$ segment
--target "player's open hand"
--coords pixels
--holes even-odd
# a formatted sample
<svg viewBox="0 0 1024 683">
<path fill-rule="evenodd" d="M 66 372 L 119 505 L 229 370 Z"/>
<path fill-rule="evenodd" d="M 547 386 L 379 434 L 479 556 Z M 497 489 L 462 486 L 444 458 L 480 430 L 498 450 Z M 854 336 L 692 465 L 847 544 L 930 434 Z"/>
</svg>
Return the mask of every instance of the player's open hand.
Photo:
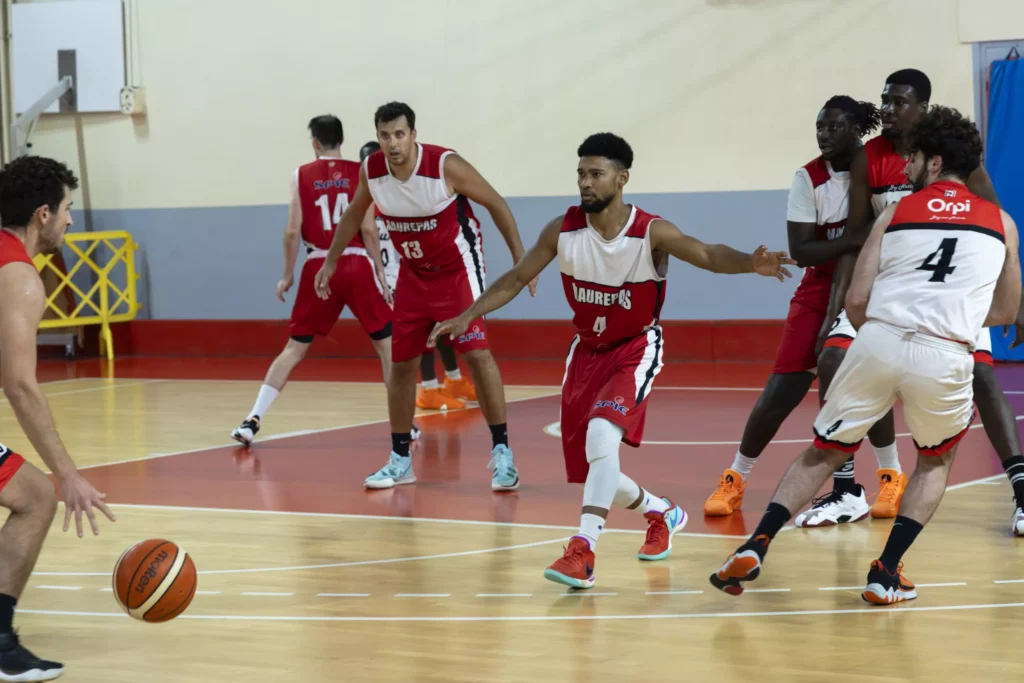
<svg viewBox="0 0 1024 683">
<path fill-rule="evenodd" d="M 527 286 L 529 290 L 531 297 L 536 297 L 536 292 L 539 276 L 529 282 Z"/>
<path fill-rule="evenodd" d="M 453 339 L 465 333 L 469 325 L 470 321 L 461 316 L 457 318 L 452 319 L 436 324 L 428 339 L 427 344 L 428 348 L 435 348 L 438 339 L 443 335 L 447 333 L 452 340 Z"/>
<path fill-rule="evenodd" d="M 1012 327 L 1015 334 L 1014 340 L 1009 344 L 1009 348 L 1013 349 L 1024 343 L 1024 320 L 1019 312 L 1017 319 Z M 1004 326 L 1003 330 L 1004 338 L 1009 335 L 1010 326 Z"/>
<path fill-rule="evenodd" d="M 63 531 L 68 532 L 72 515 L 75 519 L 77 534 L 79 538 L 83 538 L 82 512 L 87 516 L 94 536 L 99 534 L 99 526 L 93 509 L 97 507 L 111 522 L 116 521 L 116 516 L 109 509 L 104 502 L 106 496 L 95 489 L 79 472 L 75 471 L 69 475 L 59 478 L 58 482 L 65 506 L 65 514 Z"/>
<path fill-rule="evenodd" d="M 377 273 L 377 277 L 380 284 L 383 295 L 387 304 L 393 307 L 394 303 L 394 297 L 393 292 L 387 281 L 385 274 L 379 270 Z"/>
<path fill-rule="evenodd" d="M 277 298 L 282 302 L 286 301 L 284 295 L 293 286 L 294 280 L 293 275 L 289 274 L 283 277 L 277 284 L 276 289 Z"/>
<path fill-rule="evenodd" d="M 335 272 L 337 264 L 329 258 L 325 258 L 321 267 L 315 277 L 314 286 L 317 296 L 323 300 L 330 299 L 331 292 L 329 284 Z"/>
<path fill-rule="evenodd" d="M 761 244 L 752 256 L 753 269 L 757 274 L 768 277 L 776 277 L 781 283 L 787 278 L 793 277 L 790 271 L 783 265 L 796 265 L 796 261 L 788 257 L 788 253 L 784 251 L 770 252 L 767 250 L 767 246 Z"/>
</svg>

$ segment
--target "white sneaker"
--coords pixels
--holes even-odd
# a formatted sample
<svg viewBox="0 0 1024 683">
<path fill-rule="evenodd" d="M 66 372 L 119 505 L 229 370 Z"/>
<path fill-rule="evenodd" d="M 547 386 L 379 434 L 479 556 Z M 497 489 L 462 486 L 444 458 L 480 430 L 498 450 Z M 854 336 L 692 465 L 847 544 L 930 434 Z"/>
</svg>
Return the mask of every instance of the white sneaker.
<svg viewBox="0 0 1024 683">
<path fill-rule="evenodd" d="M 399 485 L 415 483 L 416 478 L 413 471 L 411 456 L 403 457 L 392 451 L 389 459 L 389 463 L 375 473 L 369 476 L 364 482 L 364 487 L 370 489 L 388 489 Z"/>
<path fill-rule="evenodd" d="M 833 491 L 826 495 L 812 501 L 812 507 L 797 516 L 795 520 L 795 526 L 803 528 L 812 528 L 860 521 L 869 515 L 871 508 L 867 501 L 865 492 L 862 486 L 857 485 L 858 493 L 854 493 Z"/>
<path fill-rule="evenodd" d="M 1013 515 L 1012 526 L 1012 531 L 1014 536 L 1024 536 L 1024 511 L 1018 504 Z"/>
<path fill-rule="evenodd" d="M 240 426 L 231 433 L 231 438 L 247 446 L 252 444 L 255 434 L 260 430 L 260 420 L 259 416 L 252 416 L 243 421 Z"/>
</svg>

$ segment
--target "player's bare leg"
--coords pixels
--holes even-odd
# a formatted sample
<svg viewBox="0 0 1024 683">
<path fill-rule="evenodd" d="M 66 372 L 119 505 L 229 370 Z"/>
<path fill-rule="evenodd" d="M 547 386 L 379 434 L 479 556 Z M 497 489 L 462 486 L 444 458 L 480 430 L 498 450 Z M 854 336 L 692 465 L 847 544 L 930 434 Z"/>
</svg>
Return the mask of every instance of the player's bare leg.
<svg viewBox="0 0 1024 683">
<path fill-rule="evenodd" d="M 415 416 L 416 374 L 419 357 L 415 359 L 392 363 L 388 393 L 388 406 L 391 429 L 392 447 L 388 464 L 367 478 L 364 483 L 365 488 L 376 489 L 385 489 L 404 484 L 413 484 L 416 480 L 412 467 L 411 448 L 414 414 Z"/>
<path fill-rule="evenodd" d="M 246 419 L 230 434 L 233 439 L 245 445 L 250 445 L 260 428 L 262 419 L 284 387 L 293 371 L 305 357 L 312 342 L 313 336 L 307 337 L 291 337 L 283 350 L 275 359 L 268 370 L 253 407 Z"/>
<path fill-rule="evenodd" d="M 895 518 L 899 512 L 901 499 L 907 483 L 907 477 L 903 474 L 895 441 L 895 426 L 894 415 L 891 409 L 884 417 L 872 426 L 868 433 L 868 438 L 874 450 L 878 463 L 877 473 L 879 484 L 878 496 L 870 509 L 871 518 Z M 828 517 L 830 511 L 848 515 L 854 507 L 859 515 L 864 489 L 854 479 L 854 460 L 850 456 L 833 475 L 833 492 L 815 503 L 812 508 L 798 517 L 797 526 L 818 526 L 805 523 Z M 838 347 L 824 348 L 819 358 L 819 403 L 823 405 L 829 385 L 846 355 L 846 350 Z M 844 508 L 840 511 L 835 505 L 839 505 Z M 856 502 L 853 497 L 860 497 Z"/>
<path fill-rule="evenodd" d="M 973 384 L 974 398 L 987 436 L 999 456 L 1014 492 L 1015 507 L 1012 523 L 1012 533 L 1016 536 L 1024 536 L 1024 465 L 1024 461 L 1015 414 L 1000 386 L 992 366 L 985 363 L 975 363 Z"/>
<path fill-rule="evenodd" d="M 0 506 L 10 510 L 10 515 L 0 532 L 0 673 L 8 680 L 41 681 L 55 679 L 63 673 L 63 664 L 41 660 L 20 645 L 12 625 L 14 610 L 34 567 L 56 511 L 57 498 L 54 486 L 46 475 L 29 463 L 24 462 L 0 493 Z"/>
<path fill-rule="evenodd" d="M 722 474 L 717 488 L 705 502 L 704 511 L 707 516 L 726 516 L 741 508 L 746 480 L 756 460 L 774 437 L 785 420 L 805 397 L 814 379 L 812 372 L 772 373 L 747 420 L 740 445 L 731 467 Z"/>
<path fill-rule="evenodd" d="M 914 584 L 902 576 L 902 558 L 936 510 L 944 494 L 957 449 L 955 445 L 951 450 L 940 456 L 919 454 L 917 465 L 904 491 L 900 514 L 895 520 L 882 555 L 871 564 L 865 589 L 862 594 L 863 599 L 874 604 L 887 605 L 917 598 Z"/>
<path fill-rule="evenodd" d="M 386 387 L 390 387 L 391 383 L 392 366 L 391 357 L 391 336 L 386 338 L 377 340 L 371 338 L 371 343 L 381 362 L 384 383 Z"/>
<path fill-rule="evenodd" d="M 712 585 L 732 595 L 740 595 L 743 591 L 743 583 L 756 579 L 770 542 L 792 516 L 792 512 L 806 505 L 837 468 L 847 459 L 846 452 L 833 449 L 820 449 L 812 445 L 794 461 L 782 479 L 763 517 L 749 540 L 729 556 L 721 568 L 709 577 Z"/>
<path fill-rule="evenodd" d="M 496 362 L 488 349 L 475 349 L 464 354 L 477 388 L 479 405 L 490 428 L 492 436 L 491 460 L 488 465 L 488 469 L 493 469 L 492 482 L 492 490 L 499 491 L 516 490 L 519 485 L 519 476 L 514 463 L 513 453 L 508 444 L 508 435 L 505 396 L 502 378 Z"/>
<path fill-rule="evenodd" d="M 546 569 L 544 575 L 549 580 L 576 588 L 591 588 L 594 584 L 595 550 L 611 505 L 638 511 L 648 519 L 647 539 L 637 555 L 641 560 L 662 560 L 671 554 L 671 537 L 685 526 L 688 517 L 682 509 L 665 498 L 657 498 L 620 471 L 619 450 L 623 433 L 622 427 L 602 418 L 594 418 L 588 422 L 586 438 L 586 455 L 589 469 L 583 489 L 580 532 L 571 539 L 562 557 Z"/>
</svg>

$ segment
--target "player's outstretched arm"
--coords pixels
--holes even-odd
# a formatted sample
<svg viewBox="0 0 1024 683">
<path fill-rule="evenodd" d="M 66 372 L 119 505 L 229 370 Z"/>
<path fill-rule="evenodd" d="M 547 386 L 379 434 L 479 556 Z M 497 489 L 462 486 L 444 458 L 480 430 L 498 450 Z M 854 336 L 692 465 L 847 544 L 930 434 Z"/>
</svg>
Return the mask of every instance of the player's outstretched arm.
<svg viewBox="0 0 1024 683">
<path fill-rule="evenodd" d="M 753 254 L 741 252 L 722 244 L 707 244 L 683 233 L 673 224 L 662 219 L 651 222 L 651 246 L 653 251 L 662 251 L 702 269 L 717 273 L 730 274 L 755 273 L 765 276 L 775 277 L 781 281 L 793 275 L 783 265 L 795 265 L 796 261 L 789 257 L 785 251 L 769 252 L 765 246 L 760 246 Z"/>
<path fill-rule="evenodd" d="M 514 263 L 519 263 L 526 253 L 518 231 L 516 222 L 505 200 L 468 161 L 456 154 L 450 154 L 445 158 L 444 171 L 446 181 L 452 190 L 485 207 L 508 245 Z M 531 295 L 535 295 L 536 280 L 528 283 Z"/>
<path fill-rule="evenodd" d="M 302 211 L 298 191 L 298 172 L 296 171 L 291 184 L 287 223 L 283 239 L 284 261 L 284 273 L 276 288 L 277 296 L 281 302 L 285 301 L 284 295 L 292 286 L 294 282 L 294 269 L 301 240 Z"/>
<path fill-rule="evenodd" d="M 1014 322 L 1021 304 L 1021 268 L 1018 255 L 1019 237 L 1016 224 L 1007 212 L 1001 211 L 1004 229 L 1006 254 L 1003 266 L 994 291 L 991 307 L 983 326 L 1010 324 Z M 1010 348 L 1015 347 L 1022 342 L 1018 337 Z"/>
<path fill-rule="evenodd" d="M 316 276 L 314 285 L 318 296 L 326 300 L 330 295 L 329 283 L 335 271 L 338 260 L 342 252 L 355 236 L 359 230 L 363 219 L 367 211 L 373 203 L 365 174 L 365 169 L 361 167 L 358 185 L 352 201 L 345 210 L 333 236 L 331 244 L 324 262 Z"/>
<path fill-rule="evenodd" d="M 893 204 L 886 208 L 876 221 L 857 259 L 851 281 L 844 300 L 847 316 L 855 329 L 859 329 L 867 320 L 866 311 L 874 281 L 880 270 L 880 256 L 882 239 L 898 205 Z"/>
<path fill-rule="evenodd" d="M 528 284 L 536 281 L 543 269 L 557 257 L 559 235 L 564 216 L 559 216 L 548 223 L 543 230 L 537 242 L 513 268 L 500 277 L 459 317 L 437 324 L 429 337 L 428 347 L 434 347 L 438 338 L 443 334 L 448 334 L 453 339 L 464 333 L 471 322 L 509 303 Z"/>
<path fill-rule="evenodd" d="M 72 512 L 76 517 L 78 537 L 82 536 L 81 514 L 86 511 L 94 534 L 100 533 L 92 507 L 99 508 L 112 522 L 116 519 L 103 502 L 105 495 L 96 491 L 79 473 L 60 439 L 47 401 L 40 388 L 36 378 L 37 352 L 37 331 L 45 304 L 45 294 L 42 282 L 31 264 L 12 263 L 0 268 L 0 347 L 0 372 L 3 378 L 3 390 L 12 407 L 18 421 L 33 446 L 58 481 L 66 509 L 64 530 L 67 531 Z"/>
</svg>

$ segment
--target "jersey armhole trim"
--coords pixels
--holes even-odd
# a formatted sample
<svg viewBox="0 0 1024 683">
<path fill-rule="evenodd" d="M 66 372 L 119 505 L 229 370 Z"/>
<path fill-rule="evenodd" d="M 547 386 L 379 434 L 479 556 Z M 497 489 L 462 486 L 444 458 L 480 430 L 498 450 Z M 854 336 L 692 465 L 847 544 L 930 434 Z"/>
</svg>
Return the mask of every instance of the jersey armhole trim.
<svg viewBox="0 0 1024 683">
<path fill-rule="evenodd" d="M 453 199 L 459 194 L 456 192 L 449 192 L 447 184 L 444 165 L 447 158 L 456 152 L 450 150 L 445 150 L 440 156 L 438 170 L 439 177 L 444 193 L 446 199 Z"/>
</svg>

